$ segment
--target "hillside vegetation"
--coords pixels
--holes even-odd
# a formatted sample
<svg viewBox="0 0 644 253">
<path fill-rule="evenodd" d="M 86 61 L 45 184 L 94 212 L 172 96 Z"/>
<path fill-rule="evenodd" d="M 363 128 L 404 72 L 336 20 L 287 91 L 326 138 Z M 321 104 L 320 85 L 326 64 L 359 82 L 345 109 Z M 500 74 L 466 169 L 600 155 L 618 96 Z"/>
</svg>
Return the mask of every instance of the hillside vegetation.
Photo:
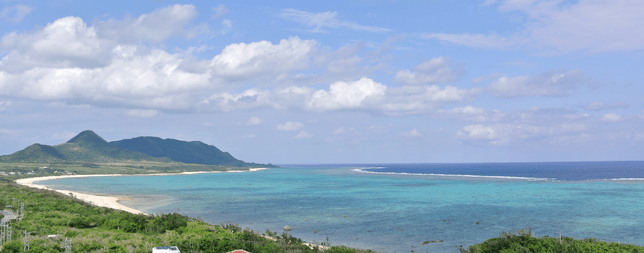
<svg viewBox="0 0 644 253">
<path fill-rule="evenodd" d="M 587 239 L 576 240 L 570 237 L 554 238 L 546 236 L 540 238 L 534 237 L 530 229 L 525 230 L 519 230 L 515 232 L 504 232 L 497 238 L 491 238 L 480 244 L 473 245 L 465 249 L 461 247 L 460 250 L 463 253 L 512 253 L 517 252 L 521 253 L 525 252 L 540 253 L 580 253 L 595 252 L 618 253 L 640 253 L 644 252 L 644 246 L 640 246 L 611 242 L 606 242 L 591 238 Z"/>
<path fill-rule="evenodd" d="M 188 142 L 170 139 L 163 139 L 155 137 L 142 137 L 112 142 L 108 142 L 91 130 L 85 130 L 65 143 L 53 146 L 38 144 L 34 144 L 13 154 L 0 156 L 0 163 L 40 163 L 63 164 L 83 164 L 87 163 L 100 164 L 161 163 L 214 165 L 238 167 L 276 167 L 270 164 L 262 164 L 248 163 L 236 159 L 227 152 L 223 152 L 214 146 L 196 141 Z"/>
<path fill-rule="evenodd" d="M 223 152 L 216 147 L 199 141 L 194 141 L 190 142 L 171 139 L 163 139 L 156 137 L 136 137 L 138 138 L 127 139 L 118 141 L 110 142 L 112 144 L 130 150 L 146 154 L 153 157 L 167 157 L 175 161 L 186 163 L 214 165 L 226 165 L 240 167 L 246 166 L 245 162 L 235 158 L 227 152 Z"/>
<path fill-rule="evenodd" d="M 317 247 L 311 248 L 302 244 L 301 240 L 284 233 L 277 237 L 275 232 L 267 232 L 274 236 L 274 240 L 268 239 L 257 233 L 234 224 L 211 225 L 200 220 L 176 214 L 144 215 L 136 215 L 111 209 L 93 206 L 69 196 L 46 190 L 33 189 L 10 183 L 0 183 L 0 205 L 7 205 L 6 200 L 16 203 L 20 201 L 24 202 L 26 214 L 21 221 L 15 220 L 10 224 L 13 228 L 12 242 L 5 244 L 1 252 L 23 252 L 24 230 L 30 232 L 30 249 L 26 252 L 65 252 L 61 245 L 65 238 L 72 239 L 72 252 L 115 252 L 119 253 L 142 252 L 151 252 L 153 246 L 177 245 L 182 252 L 225 252 L 237 249 L 244 249 L 251 252 L 320 252 Z M 324 251 L 329 253 L 344 252 L 363 252 L 363 251 L 340 246 L 336 246 Z M 50 237 L 46 235 L 59 235 Z"/>
</svg>

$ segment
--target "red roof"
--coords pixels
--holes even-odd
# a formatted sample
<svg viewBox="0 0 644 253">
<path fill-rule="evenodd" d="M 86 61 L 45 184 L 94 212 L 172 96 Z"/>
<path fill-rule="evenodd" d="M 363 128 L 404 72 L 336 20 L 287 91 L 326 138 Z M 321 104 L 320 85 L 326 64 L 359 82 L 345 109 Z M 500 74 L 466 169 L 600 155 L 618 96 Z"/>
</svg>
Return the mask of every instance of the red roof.
<svg viewBox="0 0 644 253">
<path fill-rule="evenodd" d="M 226 253 L 250 253 L 250 252 L 243 250 L 235 250 L 231 251 Z"/>
</svg>

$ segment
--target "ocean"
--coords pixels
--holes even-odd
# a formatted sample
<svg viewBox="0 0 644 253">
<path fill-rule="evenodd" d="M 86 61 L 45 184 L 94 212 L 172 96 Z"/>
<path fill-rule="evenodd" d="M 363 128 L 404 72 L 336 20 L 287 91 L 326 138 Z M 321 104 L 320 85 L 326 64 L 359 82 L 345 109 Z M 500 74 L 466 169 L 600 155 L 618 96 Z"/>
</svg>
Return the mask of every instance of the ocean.
<svg viewBox="0 0 644 253">
<path fill-rule="evenodd" d="M 292 227 L 290 234 L 309 242 L 330 242 L 334 244 L 387 252 L 458 252 L 457 245 L 468 246 L 516 229 L 531 228 L 536 236 L 588 238 L 644 245 L 644 162 L 563 162 L 557 163 L 412 164 L 351 164 L 285 165 L 281 168 L 241 173 L 216 173 L 168 176 L 139 176 L 75 178 L 44 181 L 39 183 L 50 187 L 100 195 L 131 196 L 132 200 L 121 201 L 124 205 L 154 214 L 175 212 L 199 218 L 214 224 L 233 222 L 261 233 L 267 229 L 281 233 L 284 225 Z M 425 241 L 442 241 L 422 245 Z"/>
</svg>

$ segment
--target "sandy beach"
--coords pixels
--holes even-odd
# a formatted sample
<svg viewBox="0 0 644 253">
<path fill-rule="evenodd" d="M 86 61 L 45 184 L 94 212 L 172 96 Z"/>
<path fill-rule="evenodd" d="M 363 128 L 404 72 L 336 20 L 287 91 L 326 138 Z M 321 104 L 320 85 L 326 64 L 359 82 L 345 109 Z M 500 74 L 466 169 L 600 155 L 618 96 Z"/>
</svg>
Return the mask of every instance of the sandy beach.
<svg viewBox="0 0 644 253">
<path fill-rule="evenodd" d="M 156 176 L 179 175 L 187 175 L 205 173 L 223 173 L 220 171 L 201 171 L 197 172 L 167 173 L 138 175 L 116 174 L 81 175 L 68 175 L 27 178 L 16 180 L 16 183 L 24 186 L 41 189 L 52 190 L 67 195 L 71 194 L 78 199 L 97 206 L 110 208 L 124 211 L 136 214 L 145 214 L 144 212 L 123 205 L 119 203 L 119 199 L 123 199 L 127 197 L 111 196 L 100 196 L 87 194 L 66 190 L 59 190 L 51 189 L 45 186 L 34 184 L 34 182 L 56 179 L 69 178 L 95 177 L 116 176 Z M 266 169 L 267 168 L 251 168 L 249 172 L 253 172 Z M 228 172 L 246 172 L 248 171 L 225 171 Z"/>
</svg>

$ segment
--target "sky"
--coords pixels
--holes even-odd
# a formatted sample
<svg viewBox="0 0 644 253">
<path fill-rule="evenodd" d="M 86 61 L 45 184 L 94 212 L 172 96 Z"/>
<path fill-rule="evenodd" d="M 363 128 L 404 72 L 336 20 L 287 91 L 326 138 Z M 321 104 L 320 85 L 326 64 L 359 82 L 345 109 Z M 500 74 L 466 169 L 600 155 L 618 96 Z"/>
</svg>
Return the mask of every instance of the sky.
<svg viewBox="0 0 644 253">
<path fill-rule="evenodd" d="M 0 0 L 0 154 L 10 154 L 35 143 L 54 145 L 62 143 L 84 130 L 91 129 L 108 141 L 147 136 L 202 142 L 216 146 L 243 161 L 280 164 L 299 163 L 430 163 L 584 161 L 643 160 L 644 140 L 644 30 L 644 1 L 638 0 L 447 0 L 246 1 L 152 1 Z"/>
</svg>

